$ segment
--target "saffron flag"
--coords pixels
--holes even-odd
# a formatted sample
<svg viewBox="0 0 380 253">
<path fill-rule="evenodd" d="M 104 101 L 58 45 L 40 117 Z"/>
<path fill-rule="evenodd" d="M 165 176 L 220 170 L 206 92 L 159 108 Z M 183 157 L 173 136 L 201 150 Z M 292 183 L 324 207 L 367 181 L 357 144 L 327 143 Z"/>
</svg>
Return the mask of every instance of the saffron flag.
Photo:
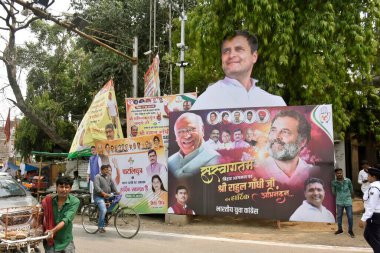
<svg viewBox="0 0 380 253">
<path fill-rule="evenodd" d="M 95 96 L 88 110 L 84 116 L 78 128 L 70 149 L 68 158 L 74 158 L 82 156 L 90 156 L 91 154 L 90 147 L 94 145 L 96 141 L 111 140 L 123 138 L 116 98 L 114 88 L 113 81 L 109 80 Z"/>
<path fill-rule="evenodd" d="M 5 138 L 5 143 L 8 143 L 10 139 L 11 128 L 10 115 L 10 108 L 9 110 L 5 126 L 4 127 L 4 131 L 6 139 Z"/>
<path fill-rule="evenodd" d="M 160 96 L 160 88 L 159 69 L 159 65 L 160 61 L 158 55 L 156 55 L 153 60 L 153 61 L 148 70 L 145 74 L 144 77 L 144 97 L 149 97 Z"/>
</svg>

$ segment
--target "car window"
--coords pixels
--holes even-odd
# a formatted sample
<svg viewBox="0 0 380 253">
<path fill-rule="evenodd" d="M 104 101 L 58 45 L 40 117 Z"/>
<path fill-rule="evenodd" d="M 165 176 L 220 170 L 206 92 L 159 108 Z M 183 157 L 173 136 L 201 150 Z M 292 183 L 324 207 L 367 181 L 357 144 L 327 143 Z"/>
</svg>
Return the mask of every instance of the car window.
<svg viewBox="0 0 380 253">
<path fill-rule="evenodd" d="M 26 194 L 25 192 L 20 186 L 17 182 L 12 179 L 0 179 L 0 198 L 4 198 L 16 196 L 25 196 Z"/>
</svg>

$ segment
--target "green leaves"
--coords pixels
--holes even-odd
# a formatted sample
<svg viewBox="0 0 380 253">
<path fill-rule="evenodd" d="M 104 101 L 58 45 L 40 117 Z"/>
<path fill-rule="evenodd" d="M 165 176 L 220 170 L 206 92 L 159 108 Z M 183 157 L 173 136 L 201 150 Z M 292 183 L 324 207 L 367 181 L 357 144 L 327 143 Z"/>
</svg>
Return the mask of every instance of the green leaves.
<svg viewBox="0 0 380 253">
<path fill-rule="evenodd" d="M 334 123 L 336 136 L 343 137 L 346 132 L 362 134 L 371 131 L 377 133 L 378 129 L 374 127 L 367 128 L 363 133 L 362 125 L 375 125 L 380 114 L 376 108 L 380 106 L 377 91 L 371 88 L 371 80 L 375 64 L 379 46 L 379 34 L 375 24 L 379 25 L 379 1 L 371 1 L 367 4 L 360 1 L 341 2 L 333 1 L 269 1 L 265 0 L 247 1 L 242 0 L 230 1 L 218 1 L 204 1 L 189 14 L 190 35 L 195 31 L 199 32 L 202 36 L 189 36 L 188 42 L 193 50 L 189 51 L 190 58 L 203 59 L 191 67 L 195 74 L 206 78 L 198 78 L 199 82 L 193 84 L 204 90 L 207 84 L 223 77 L 220 67 L 219 43 L 227 31 L 238 29 L 247 29 L 252 33 L 257 34 L 259 39 L 259 59 L 254 68 L 253 76 L 260 80 L 260 86 L 273 93 L 282 95 L 289 105 L 298 105 L 332 103 L 334 110 Z M 282 84 L 282 88 L 276 84 Z"/>
</svg>

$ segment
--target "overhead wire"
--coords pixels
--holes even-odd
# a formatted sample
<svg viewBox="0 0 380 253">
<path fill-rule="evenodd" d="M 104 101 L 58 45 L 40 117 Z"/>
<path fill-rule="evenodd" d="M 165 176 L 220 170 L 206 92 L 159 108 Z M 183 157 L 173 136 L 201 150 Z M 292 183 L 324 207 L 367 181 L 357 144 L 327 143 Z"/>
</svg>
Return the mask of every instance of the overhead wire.
<svg viewBox="0 0 380 253">
<path fill-rule="evenodd" d="M 91 36 L 99 40 L 105 41 L 112 44 L 121 46 L 122 47 L 126 48 L 134 50 L 132 49 L 134 48 L 129 47 L 119 43 L 112 41 L 96 36 L 93 35 Z"/>
</svg>

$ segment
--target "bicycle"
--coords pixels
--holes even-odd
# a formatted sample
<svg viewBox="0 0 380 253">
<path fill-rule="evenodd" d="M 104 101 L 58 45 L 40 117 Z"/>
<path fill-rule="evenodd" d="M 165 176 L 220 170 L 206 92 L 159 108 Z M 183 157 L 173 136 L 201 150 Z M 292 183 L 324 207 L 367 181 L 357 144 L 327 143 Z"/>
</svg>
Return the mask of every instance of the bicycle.
<svg viewBox="0 0 380 253">
<path fill-rule="evenodd" d="M 124 207 L 120 206 L 121 195 L 115 195 L 110 207 L 108 207 L 105 219 L 105 226 L 108 226 L 112 217 L 114 217 L 114 225 L 118 234 L 124 238 L 130 239 L 137 235 L 139 231 L 140 227 L 140 218 L 138 213 L 133 209 L 126 206 Z M 84 229 L 87 233 L 94 234 L 98 232 L 98 228 L 99 210 L 97 205 L 93 203 L 83 206 L 81 217 L 82 217 L 82 225 Z"/>
</svg>

